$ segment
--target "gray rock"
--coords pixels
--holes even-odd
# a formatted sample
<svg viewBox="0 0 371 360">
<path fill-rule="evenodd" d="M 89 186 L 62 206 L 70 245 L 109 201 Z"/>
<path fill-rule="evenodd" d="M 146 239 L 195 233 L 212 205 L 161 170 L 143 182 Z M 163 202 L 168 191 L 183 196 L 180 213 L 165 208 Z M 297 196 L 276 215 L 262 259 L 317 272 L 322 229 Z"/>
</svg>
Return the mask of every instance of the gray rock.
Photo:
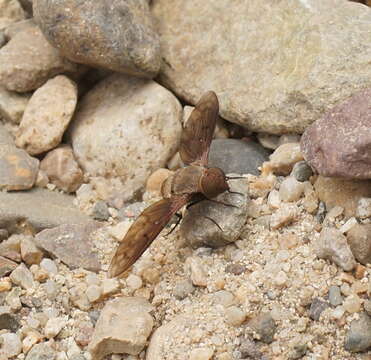
<svg viewBox="0 0 371 360">
<path fill-rule="evenodd" d="M 81 72 L 81 67 L 60 56 L 58 50 L 52 47 L 45 38 L 39 28 L 32 27 L 16 33 L 7 44 L 0 49 L 0 62 L 2 66 L 0 68 L 0 82 L 6 89 L 19 92 L 27 92 L 38 88 L 50 78 L 61 73 L 67 73 L 71 75 L 75 75 Z"/>
<path fill-rule="evenodd" d="M 208 200 L 202 201 L 190 207 L 184 217 L 181 223 L 180 228 L 181 233 L 190 245 L 195 248 L 204 246 L 216 248 L 233 242 L 237 240 L 246 221 L 246 217 L 247 205 L 249 200 L 247 183 L 245 179 L 229 180 L 230 189 L 241 194 L 231 194 L 227 192 L 221 194 L 214 199 L 225 204 L 216 203 Z M 223 205 L 228 204 L 233 206 Z"/>
<path fill-rule="evenodd" d="M 72 269 L 81 267 L 87 270 L 96 272 L 100 270 L 101 266 L 96 252 L 93 251 L 93 241 L 91 237 L 93 232 L 98 229 L 99 225 L 91 223 L 87 225 L 73 224 L 66 224 L 50 229 L 46 229 L 38 233 L 35 237 L 35 242 L 38 246 L 59 259 Z"/>
<path fill-rule="evenodd" d="M 254 131 L 279 134 L 288 133 L 301 133 L 328 108 L 351 95 L 354 91 L 371 85 L 371 69 L 369 48 L 364 45 L 368 43 L 371 29 L 371 13 L 368 7 L 346 1 L 294 1 L 288 0 L 269 2 L 240 0 L 236 1 L 219 0 L 216 6 L 214 1 L 182 0 L 175 1 L 155 0 L 152 6 L 153 13 L 157 19 L 164 61 L 160 74 L 160 81 L 189 103 L 194 104 L 204 92 L 213 89 L 220 98 L 222 118 L 240 124 Z M 206 37 L 199 34 L 207 33 Z"/>
<path fill-rule="evenodd" d="M 174 285 L 173 293 L 176 298 L 180 300 L 182 300 L 188 296 L 188 295 L 193 293 L 195 291 L 195 287 L 193 285 L 191 280 L 188 279 L 180 281 Z"/>
<path fill-rule="evenodd" d="M 247 358 L 248 359 L 259 360 L 261 359 L 263 354 L 262 353 L 256 343 L 252 340 L 248 338 L 244 338 L 243 340 L 242 338 L 239 348 L 239 350 L 243 359 Z"/>
<path fill-rule="evenodd" d="M 25 360 L 55 360 L 57 355 L 54 349 L 48 344 L 50 343 L 43 342 L 45 343 L 36 344 L 32 347 L 30 351 L 28 352 Z"/>
<path fill-rule="evenodd" d="M 319 258 L 328 259 L 332 261 L 346 271 L 350 271 L 356 266 L 356 262 L 348 244 L 346 238 L 338 229 L 334 228 L 324 227 L 322 230 L 318 239 L 315 243 L 315 252 Z"/>
<path fill-rule="evenodd" d="M 296 180 L 301 182 L 308 181 L 311 176 L 313 175 L 313 171 L 309 165 L 304 161 L 298 161 L 294 166 L 291 173 L 291 176 L 295 177 Z"/>
<path fill-rule="evenodd" d="M 106 202 L 102 201 L 97 201 L 94 206 L 93 208 L 92 217 L 97 220 L 104 221 L 108 220 L 109 216 L 110 216 Z"/>
<path fill-rule="evenodd" d="M 14 269 L 10 275 L 10 278 L 14 284 L 19 285 L 25 289 L 31 289 L 35 285 L 33 277 L 33 275 L 29 269 L 22 263 L 15 269 Z"/>
<path fill-rule="evenodd" d="M 26 190 L 32 188 L 36 180 L 39 167 L 39 160 L 28 155 L 26 151 L 17 148 L 13 145 L 0 144 L 0 189 L 5 189 L 9 191 L 14 190 Z"/>
<path fill-rule="evenodd" d="M 0 145 L 10 145 L 14 144 L 13 138 L 8 131 L 0 121 Z"/>
<path fill-rule="evenodd" d="M 355 224 L 347 233 L 347 240 L 353 255 L 359 262 L 365 265 L 371 263 L 371 224 Z"/>
<path fill-rule="evenodd" d="M 371 87 L 355 94 L 344 102 L 337 105 L 329 111 L 324 114 L 324 116 L 306 129 L 301 139 L 301 148 L 304 157 L 311 167 L 323 176 L 349 178 L 362 179 L 371 179 L 371 172 L 369 164 L 371 161 L 371 134 L 370 130 L 371 126 Z"/>
<path fill-rule="evenodd" d="M 96 67 L 101 67 L 119 72 L 149 77 L 154 77 L 159 70 L 161 61 L 160 54 L 160 45 L 158 37 L 154 30 L 147 0 L 117 0 L 99 1 L 91 0 L 80 2 L 73 0 L 34 0 L 34 13 L 35 19 L 51 43 L 60 50 L 63 55 L 73 61 Z"/>
<path fill-rule="evenodd" d="M 272 343 L 274 339 L 274 335 L 276 331 L 277 327 L 277 326 L 271 315 L 268 313 L 262 313 L 249 321 L 247 325 L 260 335 L 260 339 L 261 341 L 268 344 Z"/>
<path fill-rule="evenodd" d="M 238 263 L 231 263 L 233 264 L 228 264 L 225 270 L 228 274 L 229 273 L 236 275 L 239 275 L 245 272 L 246 270 L 246 266 L 243 265 Z"/>
<path fill-rule="evenodd" d="M 332 306 L 337 306 L 342 304 L 343 302 L 343 298 L 341 294 L 340 288 L 337 286 L 331 286 L 329 289 L 329 301 Z"/>
<path fill-rule="evenodd" d="M 5 306 L 0 306 L 0 330 L 7 329 L 5 330 L 9 330 L 12 332 L 16 332 L 20 327 L 21 326 L 17 319 L 10 311 L 9 307 Z"/>
<path fill-rule="evenodd" d="M 122 192 L 126 200 L 132 198 L 134 194 L 143 188 L 148 177 L 152 172 L 160 167 L 164 167 L 167 161 L 176 151 L 180 141 L 182 109 L 180 103 L 169 91 L 152 81 L 115 74 L 103 80 L 85 95 L 80 103 L 70 131 L 74 153 L 84 172 L 88 172 L 91 176 L 98 177 L 105 183 L 108 197 L 117 192 Z"/>
<path fill-rule="evenodd" d="M 2 87 L 0 87 L 0 116 L 7 121 L 15 124 L 19 124 L 27 104 L 30 98 L 30 94 L 20 94 L 13 92 L 9 91 Z"/>
<path fill-rule="evenodd" d="M 313 299 L 309 310 L 309 317 L 313 320 L 318 321 L 320 318 L 321 313 L 329 307 L 329 303 L 320 299 L 316 297 L 316 298 Z"/>
<path fill-rule="evenodd" d="M 20 232 L 24 225 L 28 223 L 36 230 L 41 230 L 47 228 L 55 227 L 62 224 L 87 224 L 93 222 L 88 216 L 80 212 L 73 204 L 73 197 L 68 195 L 53 192 L 43 189 L 35 189 L 25 192 L 8 193 L 4 192 L 0 192 L 0 228 L 5 228 L 11 233 L 15 233 Z"/>
<path fill-rule="evenodd" d="M 152 310 L 152 306 L 148 301 L 143 298 L 127 297 L 110 300 L 104 307 L 96 324 L 92 339 L 88 347 L 93 359 L 98 360 L 102 359 L 107 355 L 113 353 L 137 355 L 142 351 L 152 330 L 154 323 L 152 316 L 148 313 Z"/>
<path fill-rule="evenodd" d="M 245 141 L 234 139 L 216 139 L 212 141 L 209 156 L 209 166 L 221 168 L 225 173 L 248 174 L 258 175 L 261 173 L 258 169 L 262 164 L 263 162 L 268 160 L 269 152 L 258 143 L 251 141 Z"/>
<path fill-rule="evenodd" d="M 354 352 L 358 352 L 367 351 L 371 346 L 371 318 L 365 313 L 360 313 L 360 319 L 351 321 L 350 329 L 347 333 L 344 346 L 347 351 Z"/>
<path fill-rule="evenodd" d="M 291 351 L 289 352 L 288 359 L 293 360 L 299 359 L 303 357 L 307 352 L 308 348 L 308 345 L 305 343 L 298 342 L 293 345 Z"/>
</svg>

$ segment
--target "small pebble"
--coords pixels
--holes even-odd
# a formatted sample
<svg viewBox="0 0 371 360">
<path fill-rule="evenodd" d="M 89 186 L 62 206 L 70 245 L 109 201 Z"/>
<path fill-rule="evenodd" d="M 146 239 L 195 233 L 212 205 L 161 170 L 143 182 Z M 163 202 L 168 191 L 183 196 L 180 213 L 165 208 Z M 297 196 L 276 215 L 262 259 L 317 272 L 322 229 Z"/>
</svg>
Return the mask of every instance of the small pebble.
<svg viewBox="0 0 371 360">
<path fill-rule="evenodd" d="M 329 301 L 332 306 L 337 306 L 342 304 L 343 303 L 343 299 L 341 295 L 340 288 L 337 286 L 331 286 L 329 290 Z"/>
<path fill-rule="evenodd" d="M 214 351 L 213 349 L 205 347 L 206 348 L 199 348 L 191 350 L 189 358 L 189 360 L 209 360 L 212 358 Z"/>
<path fill-rule="evenodd" d="M 86 292 L 87 297 L 89 301 L 90 302 L 92 303 L 97 301 L 101 298 L 102 292 L 102 288 L 98 285 L 93 284 L 88 286 Z"/>
<path fill-rule="evenodd" d="M 56 265 L 54 261 L 50 259 L 46 258 L 44 258 L 40 263 L 40 267 L 48 272 L 48 273 L 53 274 L 58 274 L 58 270 Z"/>
<path fill-rule="evenodd" d="M 239 326 L 245 321 L 246 317 L 246 313 L 240 308 L 236 306 L 231 306 L 227 308 L 225 312 L 226 322 L 231 325 L 235 326 Z"/>
<path fill-rule="evenodd" d="M 262 354 L 257 345 L 253 340 L 246 338 L 241 340 L 241 344 L 240 345 L 239 350 L 243 359 L 252 359 L 257 360 L 262 358 Z"/>
<path fill-rule="evenodd" d="M 0 355 L 4 353 L 5 359 L 14 357 L 21 353 L 22 349 L 22 345 L 21 340 L 17 334 L 11 333 L 7 333 L 0 335 L 0 339 L 1 347 Z"/>
<path fill-rule="evenodd" d="M 287 177 L 281 184 L 279 191 L 280 199 L 281 201 L 286 202 L 292 202 L 296 201 L 300 199 L 304 191 L 304 185 L 303 183 L 298 181 L 293 177 Z"/>
<path fill-rule="evenodd" d="M 361 307 L 361 300 L 357 295 L 353 294 L 353 295 L 348 296 L 344 301 L 343 305 L 346 311 L 347 311 L 350 313 L 355 313 L 360 311 Z"/>
<path fill-rule="evenodd" d="M 207 283 L 207 275 L 206 271 L 203 266 L 202 262 L 200 258 L 195 256 L 192 256 L 187 258 L 185 263 L 186 267 L 190 270 L 190 277 L 192 281 L 193 285 L 197 286 L 206 287 Z"/>
<path fill-rule="evenodd" d="M 232 305 L 234 302 L 234 295 L 230 292 L 226 290 L 222 290 L 215 292 L 213 295 L 214 303 L 217 304 L 223 305 L 224 307 L 228 307 Z"/>
<path fill-rule="evenodd" d="M 310 166 L 304 161 L 298 161 L 294 166 L 290 175 L 294 177 L 295 177 L 296 180 L 300 182 L 308 181 L 309 179 L 313 174 L 313 172 Z"/>
<path fill-rule="evenodd" d="M 311 304 L 309 311 L 309 315 L 311 319 L 317 321 L 320 319 L 321 313 L 329 307 L 329 304 L 325 301 L 322 300 L 318 298 L 314 298 Z"/>
<path fill-rule="evenodd" d="M 371 318 L 365 313 L 361 313 L 359 319 L 351 322 L 350 328 L 346 336 L 344 348 L 348 351 L 353 352 L 360 352 L 368 350 L 371 346 Z"/>
<path fill-rule="evenodd" d="M 31 236 L 24 236 L 21 241 L 21 255 L 22 259 L 27 265 L 38 264 L 39 264 L 42 259 L 43 255 L 42 251 L 38 249 L 33 241 Z"/>
<path fill-rule="evenodd" d="M 99 200 L 101 201 L 97 201 L 94 206 L 92 212 L 92 216 L 95 220 L 104 221 L 108 220 L 108 219 L 110 215 L 106 202 Z"/>
<path fill-rule="evenodd" d="M 147 268 L 142 272 L 142 276 L 143 278 L 147 283 L 154 284 L 158 283 L 160 279 L 160 273 L 157 269 L 153 268 Z"/>
<path fill-rule="evenodd" d="M 240 275 L 242 274 L 246 271 L 246 267 L 244 265 L 237 263 L 231 263 L 233 264 L 228 264 L 225 270 L 228 274 L 229 273 L 236 275 Z"/>
<path fill-rule="evenodd" d="M 50 300 L 54 300 L 56 297 L 58 293 L 58 290 L 55 281 L 51 280 L 47 280 L 45 284 L 44 283 L 44 288 L 48 299 Z"/>
<path fill-rule="evenodd" d="M 55 336 L 59 334 L 59 333 L 66 325 L 66 320 L 62 318 L 59 318 L 55 317 L 57 318 L 52 318 L 48 320 L 45 326 L 44 331 L 45 336 L 50 339 L 50 338 L 54 338 Z"/>
<path fill-rule="evenodd" d="M 120 289 L 120 285 L 117 279 L 115 278 L 111 279 L 104 279 L 102 282 L 102 295 L 104 296 L 108 296 L 117 293 Z"/>
<path fill-rule="evenodd" d="M 126 285 L 133 290 L 136 290 L 142 287 L 143 283 L 142 278 L 138 276 L 133 274 L 131 274 L 127 277 L 126 281 Z"/>
<path fill-rule="evenodd" d="M 34 285 L 34 281 L 33 276 L 29 269 L 22 263 L 15 270 L 14 269 L 10 275 L 10 278 L 14 284 L 22 286 L 25 289 L 29 289 L 33 287 Z"/>
<path fill-rule="evenodd" d="M 273 342 L 275 333 L 277 328 L 277 326 L 271 315 L 268 313 L 262 313 L 254 318 L 248 322 L 248 326 L 252 328 L 253 330 L 259 334 L 260 338 L 261 341 L 267 344 L 269 344 Z"/>
<path fill-rule="evenodd" d="M 284 226 L 289 224 L 295 220 L 297 218 L 298 214 L 298 209 L 297 207 L 293 205 L 285 204 L 285 206 L 280 207 L 270 218 L 270 226 L 272 230 L 275 230 L 284 227 Z"/>
<path fill-rule="evenodd" d="M 181 300 L 185 299 L 188 295 L 193 293 L 195 290 L 195 288 L 192 283 L 191 280 L 187 279 L 185 280 L 179 281 L 174 287 L 173 292 L 174 296 L 178 299 Z"/>
<path fill-rule="evenodd" d="M 371 217 L 371 198 L 360 198 L 357 205 L 356 212 L 356 216 L 359 218 L 364 219 L 370 217 Z"/>
</svg>

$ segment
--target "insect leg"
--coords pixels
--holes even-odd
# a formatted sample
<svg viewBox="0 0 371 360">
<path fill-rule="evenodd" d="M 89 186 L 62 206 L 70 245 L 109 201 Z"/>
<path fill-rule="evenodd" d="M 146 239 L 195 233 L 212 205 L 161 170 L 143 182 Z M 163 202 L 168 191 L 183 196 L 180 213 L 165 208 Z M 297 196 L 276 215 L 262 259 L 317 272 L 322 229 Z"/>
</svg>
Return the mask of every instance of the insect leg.
<svg viewBox="0 0 371 360">
<path fill-rule="evenodd" d="M 237 194 L 243 196 L 244 196 L 244 194 L 239 192 L 232 191 L 228 189 L 227 192 L 230 194 Z"/>
<path fill-rule="evenodd" d="M 225 206 L 238 208 L 238 206 L 232 204 L 224 203 L 224 202 L 212 199 L 206 199 L 209 201 L 213 202 L 217 204 L 220 204 Z"/>
<path fill-rule="evenodd" d="M 164 235 L 165 237 L 171 234 L 176 228 L 179 224 L 182 219 L 182 215 L 178 213 L 175 213 L 175 214 L 178 218 L 177 222 L 176 223 L 168 233 Z"/>
<path fill-rule="evenodd" d="M 206 216 L 203 216 L 212 222 L 223 232 L 223 230 L 220 226 L 215 220 L 210 217 Z"/>
</svg>

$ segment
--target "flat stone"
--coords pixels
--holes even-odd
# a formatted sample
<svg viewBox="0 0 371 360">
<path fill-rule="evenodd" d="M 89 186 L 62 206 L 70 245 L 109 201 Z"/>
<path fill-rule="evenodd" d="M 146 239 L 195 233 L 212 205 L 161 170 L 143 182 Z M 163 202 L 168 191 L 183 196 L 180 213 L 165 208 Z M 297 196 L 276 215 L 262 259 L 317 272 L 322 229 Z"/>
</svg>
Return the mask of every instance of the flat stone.
<svg viewBox="0 0 371 360">
<path fill-rule="evenodd" d="M 336 228 L 324 227 L 321 232 L 319 237 L 315 243 L 315 251 L 318 257 L 321 258 L 328 259 L 334 262 L 344 270 L 346 271 L 350 271 L 354 269 L 356 265 L 356 262 L 353 255 L 347 242 L 347 238 Z"/>
<path fill-rule="evenodd" d="M 16 145 L 25 149 L 30 155 L 36 155 L 52 149 L 60 143 L 63 135 L 73 115 L 77 101 L 77 87 L 75 83 L 64 75 L 59 75 L 49 80 L 35 91 L 29 101 L 25 110 L 19 127 L 16 136 Z"/>
<path fill-rule="evenodd" d="M 22 259 L 27 265 L 38 264 L 42 261 L 43 254 L 36 246 L 34 242 L 34 240 L 32 236 L 27 236 L 25 235 L 21 240 L 20 248 L 21 252 L 21 255 Z"/>
<path fill-rule="evenodd" d="M 249 201 L 248 186 L 245 179 L 229 180 L 230 190 L 241 194 L 233 194 L 225 192 L 216 197 L 215 200 L 234 206 L 230 206 L 206 200 L 198 203 L 190 207 L 183 218 L 180 227 L 181 234 L 192 247 L 196 248 L 205 246 L 215 248 L 223 246 L 227 244 L 235 242 L 238 238 L 246 221 L 247 206 Z"/>
<path fill-rule="evenodd" d="M 333 306 L 337 306 L 342 304 L 343 302 L 343 298 L 341 294 L 340 288 L 337 286 L 331 286 L 329 289 L 329 296 L 328 294 L 330 304 Z"/>
<path fill-rule="evenodd" d="M 33 6 L 35 19 L 50 42 L 65 56 L 71 60 L 80 63 L 135 75 L 150 77 L 154 77 L 159 70 L 161 62 L 160 53 L 160 45 L 158 36 L 154 30 L 147 0 L 110 0 L 98 2 L 91 0 L 80 3 L 73 0 L 33 0 Z"/>
<path fill-rule="evenodd" d="M 63 190 L 68 193 L 76 191 L 79 188 L 83 181 L 83 173 L 76 160 L 72 151 L 71 147 L 67 145 L 63 145 L 48 152 L 48 153 L 40 163 L 40 168 L 47 176 L 51 183 L 55 184 L 58 188 Z"/>
<path fill-rule="evenodd" d="M 0 87 L 0 116 L 7 121 L 15 124 L 19 124 L 20 122 L 28 102 L 30 98 L 30 94 L 20 94 L 13 92 L 9 91 L 2 87 Z"/>
<path fill-rule="evenodd" d="M 0 84 L 10 91 L 27 92 L 38 88 L 50 78 L 61 73 L 76 74 L 82 70 L 79 66 L 60 56 L 58 50 L 51 46 L 38 27 L 30 27 L 23 31 L 16 33 L 7 44 L 0 49 Z"/>
<path fill-rule="evenodd" d="M 70 130 L 73 150 L 77 160 L 82 168 L 92 176 L 100 178 L 108 197 L 113 194 L 122 193 L 126 200 L 132 198 L 135 193 L 143 188 L 149 175 L 155 170 L 165 166 L 166 162 L 176 151 L 180 141 L 182 109 L 177 99 L 169 91 L 152 81 L 114 74 L 103 80 L 85 95 L 80 103 Z"/>
<path fill-rule="evenodd" d="M 351 322 L 350 329 L 347 333 L 344 346 L 347 351 L 354 352 L 360 352 L 367 351 L 371 346 L 371 318 L 364 311 L 360 316 L 358 320 L 354 320 Z"/>
<path fill-rule="evenodd" d="M 249 174 L 258 175 L 261 173 L 258 169 L 262 164 L 263 162 L 268 160 L 268 151 L 258 143 L 251 141 L 245 141 L 234 139 L 214 139 L 211 144 L 209 156 L 209 166 L 221 168 L 226 174 L 230 173 L 241 174 Z"/>
<path fill-rule="evenodd" d="M 311 167 L 318 173 L 324 176 L 359 179 L 371 179 L 371 170 L 369 164 L 371 160 L 371 88 L 360 91 L 345 101 L 339 104 L 324 114 L 322 118 L 318 120 L 306 129 L 301 139 L 301 149 L 304 157 Z"/>
<path fill-rule="evenodd" d="M 137 355 L 143 350 L 154 325 L 153 317 L 148 313 L 152 310 L 152 306 L 145 298 L 123 297 L 109 301 L 104 307 L 96 324 L 92 339 L 88 348 L 92 356 L 92 360 L 102 360 L 106 355 L 113 354 L 126 354 Z"/>
<path fill-rule="evenodd" d="M 0 355 L 4 354 L 7 358 L 5 359 L 14 357 L 21 353 L 22 349 L 22 343 L 20 338 L 17 334 L 11 333 L 0 334 L 0 342 L 2 343 L 0 353 Z"/>
<path fill-rule="evenodd" d="M 38 233 L 35 237 L 35 241 L 38 246 L 59 259 L 72 269 L 81 267 L 87 270 L 98 272 L 101 268 L 97 253 L 93 251 L 93 241 L 91 237 L 92 233 L 99 227 L 97 224 L 91 223 L 87 225 L 75 224 L 66 224 L 50 229 L 46 229 Z"/>
<path fill-rule="evenodd" d="M 0 330 L 6 329 L 12 331 L 12 332 L 16 332 L 20 327 L 21 326 L 16 317 L 11 312 L 9 307 L 5 306 L 0 306 Z"/>
<path fill-rule="evenodd" d="M 62 224 L 79 224 L 81 225 L 93 222 L 88 216 L 80 212 L 73 204 L 73 197 L 65 194 L 61 194 L 44 189 L 34 189 L 30 191 L 12 193 L 0 192 L 0 228 L 6 229 L 11 233 L 18 233 L 24 223 L 28 223 L 36 230 L 55 227 Z"/>
<path fill-rule="evenodd" d="M 7 275 L 13 271 L 18 265 L 17 263 L 2 256 L 0 256 L 0 277 L 6 276 Z"/>
<path fill-rule="evenodd" d="M 30 270 L 22 263 L 15 269 L 14 269 L 10 275 L 10 278 L 14 284 L 19 285 L 25 289 L 31 289 L 35 285 L 34 281 L 33 276 Z"/>
<path fill-rule="evenodd" d="M 356 212 L 359 200 L 364 197 L 371 197 L 371 181 L 365 180 L 349 180 L 337 178 L 332 178 L 319 176 L 314 184 L 315 191 L 319 199 L 325 203 L 328 210 L 336 206 L 344 207 L 344 212 L 346 217 L 356 216 Z"/>
<path fill-rule="evenodd" d="M 347 236 L 347 240 L 351 250 L 354 256 L 360 263 L 365 265 L 371 263 L 371 224 L 356 224 L 348 231 Z"/>
<path fill-rule="evenodd" d="M 152 5 L 152 11 L 157 20 L 157 28 L 160 35 L 162 54 L 164 62 L 160 72 L 160 80 L 188 103 L 195 104 L 203 93 L 211 89 L 219 96 L 221 107 L 221 116 L 229 121 L 237 123 L 254 131 L 278 134 L 291 133 L 302 133 L 309 124 L 319 118 L 324 111 L 349 96 L 357 89 L 371 85 L 371 68 L 368 44 L 371 27 L 371 13 L 367 7 L 347 1 L 336 3 L 322 0 L 300 1 L 289 0 L 270 2 L 240 0 L 231 2 L 227 0 L 215 2 L 193 0 L 185 1 L 155 0 Z M 354 70 L 360 67 L 361 73 Z"/>
<path fill-rule="evenodd" d="M 39 166 L 39 160 L 30 156 L 23 149 L 19 149 L 12 145 L 0 144 L 0 189 L 5 189 L 9 191 L 14 190 L 26 190 L 32 188 L 36 180 Z"/>
</svg>

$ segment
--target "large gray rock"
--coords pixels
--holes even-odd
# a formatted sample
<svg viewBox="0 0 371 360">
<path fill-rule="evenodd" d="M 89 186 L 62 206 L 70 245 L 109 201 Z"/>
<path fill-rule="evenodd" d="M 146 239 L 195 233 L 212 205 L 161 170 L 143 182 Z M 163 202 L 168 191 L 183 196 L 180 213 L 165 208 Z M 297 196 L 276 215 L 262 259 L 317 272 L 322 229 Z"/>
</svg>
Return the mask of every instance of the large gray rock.
<svg viewBox="0 0 371 360">
<path fill-rule="evenodd" d="M 115 74 L 102 81 L 89 92 L 85 96 L 81 102 L 72 124 L 70 133 L 75 156 L 84 171 L 95 177 L 102 177 L 107 183 L 107 192 L 110 192 L 111 180 L 127 200 L 145 185 L 146 180 L 152 172 L 160 167 L 164 167 L 167 161 L 175 152 L 179 143 L 181 127 L 182 108 L 178 101 L 169 91 L 152 81 L 121 75 Z"/>
<path fill-rule="evenodd" d="M 324 176 L 363 179 L 371 179 L 371 87 L 359 92 L 348 99 L 344 102 L 339 104 L 325 114 L 322 118 L 318 120 L 306 129 L 301 139 L 301 149 L 304 157 L 311 167 Z"/>
<path fill-rule="evenodd" d="M 225 173 L 248 174 L 259 175 L 261 172 L 257 169 L 261 166 L 263 162 L 268 160 L 269 152 L 258 143 L 251 141 L 244 141 L 236 139 L 216 139 L 212 141 L 209 156 L 209 165 L 221 168 Z"/>
<path fill-rule="evenodd" d="M 355 90 L 371 85 L 371 49 L 368 45 L 371 28 L 371 11 L 365 6 L 343 0 L 279 1 L 239 0 L 200 1 L 196 0 L 155 0 L 152 6 L 161 40 L 163 63 L 160 73 L 160 80 L 176 93 L 193 105 L 205 91 L 214 90 L 219 97 L 222 117 L 255 131 L 279 134 L 286 133 L 300 133 L 327 109 L 352 94 Z"/>
<path fill-rule="evenodd" d="M 71 60 L 76 62 L 139 76 L 154 77 L 159 70 L 161 60 L 159 39 L 153 27 L 147 0 L 108 0 L 104 1 L 88 0 L 35 0 L 33 6 L 35 19 L 51 43 L 60 50 L 62 54 Z"/>
<path fill-rule="evenodd" d="M 80 212 L 73 204 L 73 197 L 68 195 L 53 192 L 43 189 L 35 188 L 30 191 L 10 193 L 0 192 L 0 228 L 4 228 L 9 230 L 9 232 L 18 232 L 24 223 L 28 223 L 37 230 L 54 227 L 64 224 L 86 224 L 92 221 L 88 216 Z"/>
<path fill-rule="evenodd" d="M 196 248 L 201 246 L 214 247 L 219 247 L 236 241 L 239 236 L 246 221 L 246 215 L 249 198 L 248 191 L 248 186 L 245 179 L 229 180 L 230 190 L 241 194 L 232 194 L 225 192 L 214 199 L 225 204 L 216 203 L 208 200 L 202 201 L 190 207 L 181 223 L 180 230 L 182 234 L 191 246 Z"/>
<path fill-rule="evenodd" d="M 371 348 L 371 318 L 366 314 L 368 313 L 362 312 L 358 320 L 353 320 L 351 323 L 350 328 L 346 336 L 345 343 L 345 349 L 351 352 L 362 352 L 367 350 Z"/>
</svg>

